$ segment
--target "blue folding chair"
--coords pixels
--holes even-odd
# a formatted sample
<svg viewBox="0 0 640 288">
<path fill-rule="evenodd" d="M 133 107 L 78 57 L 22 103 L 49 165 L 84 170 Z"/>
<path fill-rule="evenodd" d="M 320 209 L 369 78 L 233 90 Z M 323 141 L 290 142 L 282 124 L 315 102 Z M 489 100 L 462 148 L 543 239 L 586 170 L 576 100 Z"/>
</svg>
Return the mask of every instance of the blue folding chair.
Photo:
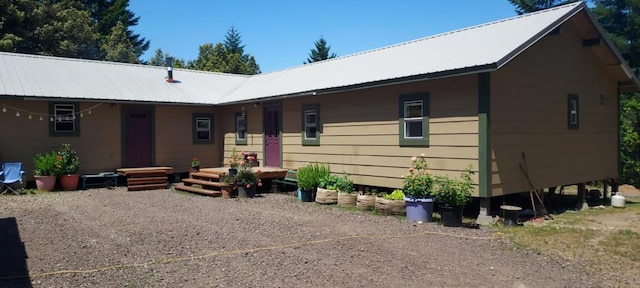
<svg viewBox="0 0 640 288">
<path fill-rule="evenodd" d="M 21 194 L 18 192 L 22 186 L 22 177 L 25 172 L 22 169 L 22 162 L 11 162 L 9 163 L 2 163 L 2 171 L 0 171 L 0 178 L 1 184 L 0 191 L 0 195 L 4 194 L 10 191 L 17 195 Z"/>
</svg>

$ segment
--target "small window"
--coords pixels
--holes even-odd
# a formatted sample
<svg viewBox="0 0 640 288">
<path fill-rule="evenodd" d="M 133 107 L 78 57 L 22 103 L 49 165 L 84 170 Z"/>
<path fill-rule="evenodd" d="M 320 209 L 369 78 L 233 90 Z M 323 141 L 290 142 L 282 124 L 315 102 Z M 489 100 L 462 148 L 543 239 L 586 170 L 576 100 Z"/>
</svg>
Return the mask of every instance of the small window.
<svg viewBox="0 0 640 288">
<path fill-rule="evenodd" d="M 429 109 L 428 94 L 423 94 L 401 95 L 399 103 L 399 130 L 400 128 L 399 139 L 400 146 L 428 146 L 428 141 Z"/>
<path fill-rule="evenodd" d="M 193 144 L 208 144 L 213 143 L 213 135 L 212 131 L 213 123 L 213 115 L 209 114 L 193 114 Z"/>
<path fill-rule="evenodd" d="M 50 136 L 79 136 L 79 117 L 77 117 L 79 106 L 77 103 L 50 103 Z"/>
<path fill-rule="evenodd" d="M 310 104 L 308 105 L 303 105 L 302 110 L 302 145 L 320 145 L 320 116 L 319 104 Z"/>
<path fill-rule="evenodd" d="M 568 122 L 568 129 L 578 129 L 579 127 L 579 99 L 578 95 L 573 95 L 569 94 L 567 98 L 567 110 L 568 116 L 567 114 Z"/>
<path fill-rule="evenodd" d="M 244 112 L 237 112 L 235 115 L 235 123 L 236 127 L 235 140 L 236 145 L 246 145 L 247 143 L 247 123 L 246 112 L 242 111 Z"/>
</svg>

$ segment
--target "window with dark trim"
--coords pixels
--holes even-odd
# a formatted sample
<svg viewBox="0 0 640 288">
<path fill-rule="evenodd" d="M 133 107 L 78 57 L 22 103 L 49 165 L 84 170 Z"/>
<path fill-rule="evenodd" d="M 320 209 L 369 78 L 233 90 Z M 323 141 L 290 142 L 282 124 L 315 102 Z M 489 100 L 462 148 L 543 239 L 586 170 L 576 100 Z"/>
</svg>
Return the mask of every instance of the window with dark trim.
<svg viewBox="0 0 640 288">
<path fill-rule="evenodd" d="M 193 114 L 193 144 L 209 144 L 213 143 L 213 114 Z"/>
<path fill-rule="evenodd" d="M 321 124 L 320 119 L 320 111 L 319 104 L 307 104 L 302 106 L 302 145 L 320 145 Z"/>
<path fill-rule="evenodd" d="M 80 117 L 77 117 L 79 109 L 79 103 L 56 103 L 50 102 L 49 105 L 50 123 L 49 128 L 50 132 L 50 136 L 80 136 Z"/>
<path fill-rule="evenodd" d="M 246 112 L 242 111 L 243 112 L 236 112 L 235 115 L 235 144 L 238 145 L 247 145 L 247 119 Z"/>
<path fill-rule="evenodd" d="M 399 100 L 399 146 L 429 146 L 429 93 L 421 93 L 419 94 L 400 95 Z"/>
<path fill-rule="evenodd" d="M 567 113 L 568 129 L 578 129 L 579 127 L 579 99 L 578 95 L 573 94 L 569 94 L 567 97 Z"/>
</svg>

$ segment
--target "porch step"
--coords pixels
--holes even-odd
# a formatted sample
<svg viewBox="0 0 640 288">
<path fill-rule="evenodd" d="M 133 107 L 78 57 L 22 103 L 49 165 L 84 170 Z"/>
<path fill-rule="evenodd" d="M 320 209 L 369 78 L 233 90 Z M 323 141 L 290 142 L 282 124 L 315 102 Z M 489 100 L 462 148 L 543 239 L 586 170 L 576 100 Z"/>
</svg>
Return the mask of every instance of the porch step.
<svg viewBox="0 0 640 288">
<path fill-rule="evenodd" d="M 164 183 L 148 184 L 132 185 L 127 185 L 128 191 L 133 191 L 150 190 L 161 189 L 165 189 L 167 188 L 167 184 L 165 181 Z"/>
<path fill-rule="evenodd" d="M 187 179 L 182 179 L 185 186 L 190 186 L 194 184 L 204 186 L 221 188 L 219 187 L 227 186 L 228 184 L 221 182 L 217 182 L 205 180 L 190 178 L 185 178 Z"/>
<path fill-rule="evenodd" d="M 175 189 L 178 190 L 194 193 L 209 196 L 215 197 L 219 197 L 222 196 L 222 192 L 206 189 L 191 186 L 187 186 L 182 184 L 179 184 L 174 186 Z"/>
<path fill-rule="evenodd" d="M 190 174 L 190 178 L 203 179 L 220 179 L 220 175 L 211 173 L 197 172 L 191 172 Z"/>
<path fill-rule="evenodd" d="M 166 185 L 167 180 L 168 182 L 168 177 L 166 176 L 160 176 L 156 177 L 144 177 L 128 178 L 127 180 L 127 184 L 130 185 L 155 184 L 159 184 L 163 183 Z"/>
</svg>

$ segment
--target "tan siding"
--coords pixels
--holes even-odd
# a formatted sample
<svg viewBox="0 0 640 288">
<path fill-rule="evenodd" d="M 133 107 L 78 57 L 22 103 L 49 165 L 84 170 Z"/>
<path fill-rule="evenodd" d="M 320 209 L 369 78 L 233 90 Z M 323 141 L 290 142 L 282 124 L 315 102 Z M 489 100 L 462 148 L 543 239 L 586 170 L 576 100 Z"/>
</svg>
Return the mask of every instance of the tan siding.
<svg viewBox="0 0 640 288">
<path fill-rule="evenodd" d="M 223 155 L 224 163 L 228 166 L 228 162 L 234 146 L 238 152 L 252 152 L 257 153 L 257 157 L 262 166 L 264 161 L 263 146 L 263 139 L 262 106 L 255 107 L 251 104 L 241 104 L 243 105 L 222 106 L 222 113 L 223 125 L 222 129 L 224 136 L 224 144 Z M 241 112 L 243 107 L 244 107 L 247 119 L 247 145 L 235 145 L 235 112 Z"/>
<path fill-rule="evenodd" d="M 225 121 L 219 117 L 218 108 L 208 107 L 186 106 L 157 106 L 155 109 L 155 125 L 156 165 L 173 167 L 175 172 L 185 172 L 189 171 L 191 161 L 193 157 L 198 157 L 201 162 L 201 167 L 217 167 L 221 162 L 218 151 L 219 144 L 215 141 L 217 131 L 213 132 L 214 144 L 193 144 L 193 135 L 192 128 L 193 122 L 192 113 L 198 113 L 213 114 L 213 126 L 215 127 L 217 121 Z"/>
<path fill-rule="evenodd" d="M 518 165 L 523 162 L 521 155 L 526 154 L 531 179 L 538 188 L 596 180 L 617 176 L 617 112 L 616 108 L 617 96 L 616 80 L 609 77 L 605 69 L 589 48 L 582 48 L 582 37 L 576 34 L 576 18 L 563 26 L 563 31 L 560 35 L 547 36 L 502 69 L 492 74 L 491 135 L 493 154 L 493 196 L 528 191 L 527 183 Z M 579 94 L 579 130 L 567 129 L 567 94 Z M 601 103 L 601 94 L 606 100 Z"/>
</svg>

